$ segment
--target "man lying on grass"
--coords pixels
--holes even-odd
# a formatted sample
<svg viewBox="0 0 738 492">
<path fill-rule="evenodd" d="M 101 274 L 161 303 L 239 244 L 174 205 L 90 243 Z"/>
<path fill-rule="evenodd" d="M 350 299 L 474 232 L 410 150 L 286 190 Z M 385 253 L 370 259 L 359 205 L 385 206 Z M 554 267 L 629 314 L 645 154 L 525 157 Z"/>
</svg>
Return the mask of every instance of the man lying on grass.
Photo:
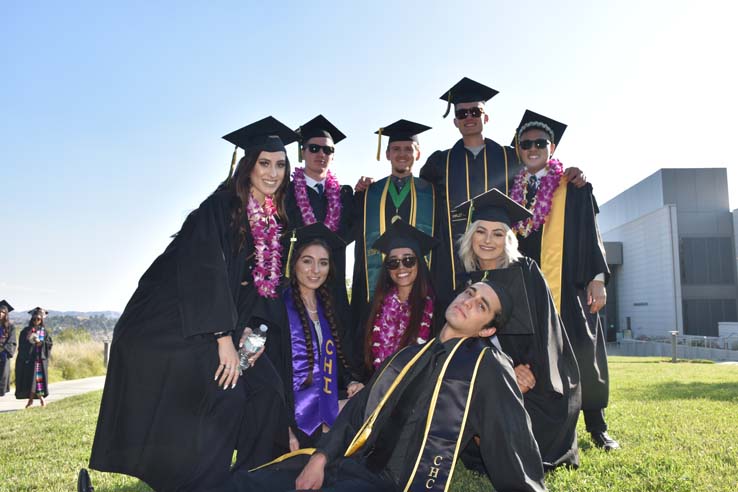
<svg viewBox="0 0 738 492">
<path fill-rule="evenodd" d="M 451 480 L 457 456 L 473 440 L 478 443 L 488 477 L 497 491 L 545 491 L 542 464 L 510 360 L 483 340 L 499 330 L 504 332 L 513 312 L 513 299 L 521 299 L 519 295 L 490 281 L 473 284 L 457 296 L 446 311 L 446 322 L 438 337 L 423 345 L 409 346 L 386 360 L 366 387 L 349 401 L 329 432 L 322 437 L 316 449 L 302 449 L 284 456 L 252 472 L 235 472 L 229 483 L 218 491 L 286 491 L 290 490 L 357 491 L 423 490 L 444 491 Z"/>
</svg>

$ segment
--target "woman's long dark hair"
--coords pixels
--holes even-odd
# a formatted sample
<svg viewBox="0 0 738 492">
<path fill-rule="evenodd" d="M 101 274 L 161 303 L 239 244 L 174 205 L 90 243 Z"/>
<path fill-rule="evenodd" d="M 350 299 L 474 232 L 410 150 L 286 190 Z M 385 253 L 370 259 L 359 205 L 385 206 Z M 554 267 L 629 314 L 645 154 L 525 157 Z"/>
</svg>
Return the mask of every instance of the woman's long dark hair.
<svg viewBox="0 0 738 492">
<path fill-rule="evenodd" d="M 409 297 L 410 313 L 409 324 L 400 341 L 399 348 L 406 347 L 417 339 L 423 317 L 426 299 L 429 295 L 435 301 L 435 296 L 430 279 L 430 275 L 424 258 L 420 256 L 417 262 L 418 272 Z M 384 262 L 376 285 L 369 317 L 366 321 L 364 347 L 364 364 L 370 374 L 374 372 L 371 346 L 372 340 L 373 327 L 377 316 L 381 313 L 382 305 L 390 289 L 395 285 L 386 266 Z"/>
<path fill-rule="evenodd" d="M 293 302 L 298 313 L 302 326 L 307 349 L 309 373 L 303 387 L 309 387 L 313 381 L 314 356 L 313 347 L 313 339 L 310 319 L 302 299 L 296 273 L 297 262 L 306 248 L 313 245 L 318 245 L 324 248 L 329 254 L 329 272 L 325 281 L 316 291 L 317 297 L 323 308 L 327 320 L 340 362 L 345 369 L 350 370 L 343 354 L 339 333 L 340 323 L 335 312 L 333 298 L 329 285 L 334 276 L 335 269 L 330 248 L 326 242 L 320 239 L 314 239 L 296 247 L 292 254 L 289 264 L 290 277 L 288 281 L 291 288 Z"/>
<path fill-rule="evenodd" d="M 234 200 L 231 207 L 231 226 L 234 233 L 234 244 L 238 246 L 236 250 L 240 251 L 244 246 L 249 229 L 246 210 L 251 187 L 250 175 L 257 163 L 262 150 L 256 149 L 247 149 L 244 156 L 240 159 L 232 177 L 221 184 L 216 191 L 229 190 L 240 200 Z M 285 175 L 274 195 L 274 200 L 280 220 L 283 224 L 287 222 L 287 217 L 285 209 L 285 198 L 290 180 L 291 166 L 285 152 Z"/>
<path fill-rule="evenodd" d="M 5 316 L 3 320 L 1 322 L 0 320 L 0 324 L 6 331 L 11 325 L 11 323 L 9 317 L 9 313 L 8 309 L 4 306 L 0 307 L 0 311 L 4 311 L 5 312 Z"/>
</svg>

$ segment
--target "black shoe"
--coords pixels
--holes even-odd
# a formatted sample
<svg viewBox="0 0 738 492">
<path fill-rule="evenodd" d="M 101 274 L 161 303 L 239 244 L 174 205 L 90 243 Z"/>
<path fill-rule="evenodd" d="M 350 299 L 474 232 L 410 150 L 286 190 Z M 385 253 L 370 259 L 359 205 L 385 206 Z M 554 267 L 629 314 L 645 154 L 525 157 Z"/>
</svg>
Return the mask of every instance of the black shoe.
<svg viewBox="0 0 738 492">
<path fill-rule="evenodd" d="M 606 451 L 610 451 L 612 450 L 619 449 L 620 447 L 619 443 L 608 435 L 606 431 L 600 432 L 591 432 L 590 434 L 593 441 L 596 447 L 602 448 Z"/>
<path fill-rule="evenodd" d="M 77 492 L 94 492 L 94 487 L 92 486 L 90 478 L 87 470 L 83 468 L 79 471 L 77 486 Z"/>
</svg>

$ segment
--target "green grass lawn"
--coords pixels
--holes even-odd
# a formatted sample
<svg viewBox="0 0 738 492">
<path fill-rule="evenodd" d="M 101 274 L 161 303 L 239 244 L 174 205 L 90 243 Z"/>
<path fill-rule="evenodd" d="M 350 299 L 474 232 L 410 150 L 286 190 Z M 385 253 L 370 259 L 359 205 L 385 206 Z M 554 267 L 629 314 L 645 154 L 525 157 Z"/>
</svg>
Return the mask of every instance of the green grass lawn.
<svg viewBox="0 0 738 492">
<path fill-rule="evenodd" d="M 738 366 L 686 363 L 672 364 L 656 358 L 613 357 L 610 361 L 611 379 L 611 402 L 607 415 L 611 433 L 624 446 L 619 452 L 607 453 L 593 448 L 580 418 L 580 452 L 582 465 L 579 470 L 561 470 L 547 476 L 547 486 L 553 492 L 576 491 L 690 492 L 694 491 L 735 492 L 738 488 Z M 47 407 L 0 415 L 0 491 L 16 492 L 27 491 L 69 492 L 75 490 L 76 473 L 88 460 L 101 392 L 95 392 L 51 404 Z M 137 480 L 118 475 L 93 472 L 92 478 L 97 492 L 151 490 Z M 451 490 L 457 492 L 492 491 L 488 481 L 458 467 Z"/>
</svg>

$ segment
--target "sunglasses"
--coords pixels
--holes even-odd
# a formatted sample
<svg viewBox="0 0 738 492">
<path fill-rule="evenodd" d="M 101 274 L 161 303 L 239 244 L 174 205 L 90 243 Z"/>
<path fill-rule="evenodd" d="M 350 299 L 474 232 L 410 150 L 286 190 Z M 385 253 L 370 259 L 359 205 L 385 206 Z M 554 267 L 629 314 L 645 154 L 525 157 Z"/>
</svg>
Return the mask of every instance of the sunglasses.
<svg viewBox="0 0 738 492">
<path fill-rule="evenodd" d="M 315 144 L 309 144 L 307 147 L 310 152 L 313 153 L 317 153 L 321 150 L 322 150 L 324 154 L 329 155 L 334 153 L 335 152 L 335 148 L 331 146 L 323 146 Z"/>
<path fill-rule="evenodd" d="M 468 109 L 460 109 L 455 111 L 455 115 L 457 119 L 465 119 L 470 115 L 475 118 L 479 118 L 484 112 L 483 108 L 475 107 Z"/>
<path fill-rule="evenodd" d="M 550 144 L 549 140 L 541 138 L 542 139 L 530 140 L 523 140 L 519 142 L 519 145 L 522 150 L 529 150 L 534 146 L 539 149 L 544 149 Z"/>
<path fill-rule="evenodd" d="M 410 268 L 414 267 L 417 263 L 417 257 L 413 256 L 408 256 L 401 259 L 397 258 L 392 258 L 385 261 L 386 268 L 390 270 L 395 270 L 399 268 L 401 263 L 405 268 Z"/>
</svg>

